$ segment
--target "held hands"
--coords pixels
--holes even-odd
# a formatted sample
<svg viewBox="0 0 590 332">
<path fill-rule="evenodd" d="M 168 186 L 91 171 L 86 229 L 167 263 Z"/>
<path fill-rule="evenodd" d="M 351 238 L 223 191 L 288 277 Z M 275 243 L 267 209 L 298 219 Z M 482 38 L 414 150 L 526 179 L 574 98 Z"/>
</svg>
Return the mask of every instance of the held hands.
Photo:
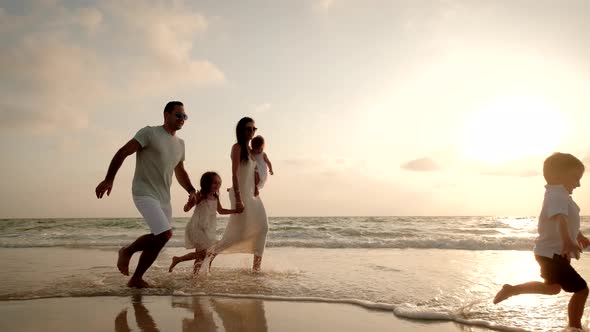
<svg viewBox="0 0 590 332">
<path fill-rule="evenodd" d="M 188 200 L 184 207 L 184 212 L 188 212 L 193 207 L 198 203 L 201 198 L 201 195 L 199 191 L 192 191 L 189 195 Z"/>
<path fill-rule="evenodd" d="M 244 210 L 244 205 L 242 201 L 240 199 L 238 202 L 237 200 L 236 206 L 236 210 L 235 208 L 236 213 L 242 213 Z"/>
<path fill-rule="evenodd" d="M 95 192 L 98 199 L 101 199 L 104 195 L 106 191 L 107 196 L 109 196 L 112 190 L 113 185 L 113 181 L 104 179 L 97 187 L 96 186 Z"/>
</svg>

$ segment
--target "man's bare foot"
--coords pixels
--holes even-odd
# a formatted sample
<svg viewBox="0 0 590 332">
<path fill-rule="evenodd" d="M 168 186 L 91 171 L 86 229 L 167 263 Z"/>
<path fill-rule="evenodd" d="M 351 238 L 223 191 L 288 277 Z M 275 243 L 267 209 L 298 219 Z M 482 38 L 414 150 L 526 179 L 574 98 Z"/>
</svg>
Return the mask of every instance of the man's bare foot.
<svg viewBox="0 0 590 332">
<path fill-rule="evenodd" d="M 494 304 L 497 304 L 505 300 L 514 295 L 513 292 L 513 287 L 515 287 L 508 284 L 504 284 L 502 288 L 496 295 L 493 301 Z"/>
<path fill-rule="evenodd" d="M 118 269 L 123 275 L 128 276 L 129 274 L 129 264 L 131 257 L 126 251 L 127 247 L 122 247 L 118 252 L 118 256 L 117 267 Z"/>
<path fill-rule="evenodd" d="M 152 286 L 142 279 L 136 279 L 132 277 L 129 281 L 128 280 L 127 286 L 131 288 L 152 288 L 150 287 Z"/>
<path fill-rule="evenodd" d="M 172 261 L 172 262 L 169 268 L 169 272 L 173 272 L 172 271 L 177 264 L 181 262 L 180 258 L 176 256 L 173 256 Z"/>
</svg>

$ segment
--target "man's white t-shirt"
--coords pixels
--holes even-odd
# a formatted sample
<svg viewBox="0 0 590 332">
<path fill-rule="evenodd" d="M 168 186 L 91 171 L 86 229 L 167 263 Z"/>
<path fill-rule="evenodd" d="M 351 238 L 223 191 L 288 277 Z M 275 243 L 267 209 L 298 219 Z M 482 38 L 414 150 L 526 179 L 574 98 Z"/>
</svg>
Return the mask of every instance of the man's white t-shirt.
<svg viewBox="0 0 590 332">
<path fill-rule="evenodd" d="M 559 227 L 559 223 L 555 220 L 550 218 L 560 214 L 567 217 L 568 229 L 570 237 L 575 244 L 580 227 L 580 209 L 563 185 L 545 185 L 546 189 L 542 209 L 538 219 L 538 230 L 539 236 L 536 238 L 534 251 L 535 255 L 543 256 L 553 258 L 553 254 L 561 255 L 562 243 Z"/>
<path fill-rule="evenodd" d="M 136 164 L 132 187 L 132 192 L 134 196 L 149 196 L 159 201 L 164 205 L 170 204 L 170 190 L 173 172 L 178 163 L 185 160 L 185 148 L 184 141 L 176 136 L 171 135 L 161 126 L 148 126 L 139 130 L 134 137 L 143 148 L 136 153 Z"/>
</svg>

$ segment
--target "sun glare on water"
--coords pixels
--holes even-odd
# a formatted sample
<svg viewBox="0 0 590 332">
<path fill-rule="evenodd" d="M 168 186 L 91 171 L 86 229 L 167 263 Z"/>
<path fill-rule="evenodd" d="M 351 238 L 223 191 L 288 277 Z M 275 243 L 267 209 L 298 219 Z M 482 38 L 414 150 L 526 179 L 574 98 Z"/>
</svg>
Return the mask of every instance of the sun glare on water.
<svg viewBox="0 0 590 332">
<path fill-rule="evenodd" d="M 494 100 L 472 114 L 466 123 L 463 141 L 463 150 L 467 158 L 494 164 L 499 164 L 527 157 L 542 156 L 549 154 L 557 147 L 565 131 L 565 120 L 562 114 L 541 99 L 526 97 L 508 97 Z"/>
</svg>

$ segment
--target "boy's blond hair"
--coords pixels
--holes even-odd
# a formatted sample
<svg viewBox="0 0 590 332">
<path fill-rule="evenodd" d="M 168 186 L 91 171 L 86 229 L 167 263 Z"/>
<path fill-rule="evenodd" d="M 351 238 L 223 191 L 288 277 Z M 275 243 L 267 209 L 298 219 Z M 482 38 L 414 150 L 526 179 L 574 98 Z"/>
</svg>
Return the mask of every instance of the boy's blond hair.
<svg viewBox="0 0 590 332">
<path fill-rule="evenodd" d="M 577 158 L 571 154 L 556 152 L 550 156 L 544 161 L 543 170 L 543 175 L 545 179 L 548 184 L 556 184 L 562 174 L 573 169 L 578 169 L 584 172 L 585 168 L 584 164 Z"/>
</svg>

